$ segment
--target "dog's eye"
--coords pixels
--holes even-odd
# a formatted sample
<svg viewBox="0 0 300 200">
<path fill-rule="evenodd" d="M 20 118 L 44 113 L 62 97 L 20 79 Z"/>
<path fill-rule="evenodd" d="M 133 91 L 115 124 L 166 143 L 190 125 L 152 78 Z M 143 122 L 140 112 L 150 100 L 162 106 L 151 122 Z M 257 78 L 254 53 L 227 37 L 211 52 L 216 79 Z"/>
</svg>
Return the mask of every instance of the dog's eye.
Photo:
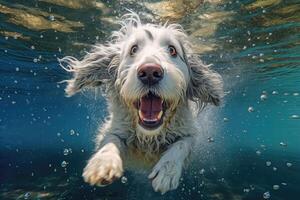
<svg viewBox="0 0 300 200">
<path fill-rule="evenodd" d="M 135 55 L 138 49 L 138 46 L 137 45 L 133 45 L 131 48 L 130 53 L 131 56 Z"/>
<path fill-rule="evenodd" d="M 176 57 L 177 56 L 177 52 L 175 47 L 171 45 L 168 47 L 169 51 L 169 52 L 172 57 Z"/>
</svg>

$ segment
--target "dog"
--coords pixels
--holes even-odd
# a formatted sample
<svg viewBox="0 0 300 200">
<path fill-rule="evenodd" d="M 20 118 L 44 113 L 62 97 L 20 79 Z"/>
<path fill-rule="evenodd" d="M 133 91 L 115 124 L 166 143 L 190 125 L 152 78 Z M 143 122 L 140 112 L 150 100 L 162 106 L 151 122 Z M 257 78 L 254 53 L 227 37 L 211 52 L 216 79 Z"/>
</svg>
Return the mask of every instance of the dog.
<svg viewBox="0 0 300 200">
<path fill-rule="evenodd" d="M 152 182 L 154 190 L 163 194 L 178 187 L 182 172 L 195 144 L 195 138 L 199 133 L 195 125 L 196 120 L 193 111 L 199 112 L 208 104 L 219 105 L 223 96 L 223 82 L 221 76 L 202 62 L 198 55 L 194 54 L 187 35 L 179 24 L 160 24 L 142 23 L 138 15 L 134 12 L 130 12 L 122 17 L 120 21 L 121 30 L 113 32 L 108 42 L 94 45 L 93 49 L 81 60 L 68 56 L 60 60 L 61 66 L 72 74 L 72 78 L 67 81 L 66 93 L 69 97 L 84 89 L 95 88 L 105 85 L 109 115 L 106 121 L 99 130 L 97 135 L 95 152 L 91 157 L 83 171 L 83 177 L 86 182 L 92 185 L 104 186 L 111 183 L 122 176 L 125 164 L 134 159 L 141 163 L 148 162 L 148 166 L 153 167 L 148 177 Z"/>
</svg>

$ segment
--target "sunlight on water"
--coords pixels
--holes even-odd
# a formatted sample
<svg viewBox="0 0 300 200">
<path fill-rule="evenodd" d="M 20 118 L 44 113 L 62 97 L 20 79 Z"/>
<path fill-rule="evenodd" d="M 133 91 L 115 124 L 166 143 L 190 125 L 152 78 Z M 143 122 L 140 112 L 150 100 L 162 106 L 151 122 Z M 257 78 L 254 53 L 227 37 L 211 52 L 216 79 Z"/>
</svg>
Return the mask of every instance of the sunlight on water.
<svg viewBox="0 0 300 200">
<path fill-rule="evenodd" d="M 147 1 L 125 0 L 118 1 L 82 0 L 47 0 L 29 1 L 22 0 L 10 1 L 0 1 L 0 78 L 0 153 L 1 180 L 0 199 L 162 199 L 295 199 L 299 196 L 300 168 L 299 144 L 300 136 L 300 5 L 298 1 L 266 0 L 205 0 Z M 123 177 L 108 187 L 92 187 L 83 182 L 81 175 L 86 162 L 93 150 L 93 141 L 98 125 L 103 123 L 107 114 L 107 106 L 104 92 L 92 93 L 87 92 L 67 99 L 63 90 L 65 86 L 59 82 L 69 77 L 58 65 L 57 59 L 69 54 L 80 59 L 95 43 L 103 43 L 110 35 L 111 31 L 118 29 L 118 19 L 130 9 L 138 13 L 144 21 L 155 23 L 174 22 L 181 24 L 189 35 L 195 52 L 200 55 L 206 64 L 213 63 L 213 68 L 222 75 L 225 85 L 225 99 L 220 108 L 207 107 L 197 118 L 199 135 L 190 166 L 184 172 L 178 189 L 162 196 L 154 192 L 147 178 L 149 172 L 138 172 L 126 171 Z"/>
</svg>

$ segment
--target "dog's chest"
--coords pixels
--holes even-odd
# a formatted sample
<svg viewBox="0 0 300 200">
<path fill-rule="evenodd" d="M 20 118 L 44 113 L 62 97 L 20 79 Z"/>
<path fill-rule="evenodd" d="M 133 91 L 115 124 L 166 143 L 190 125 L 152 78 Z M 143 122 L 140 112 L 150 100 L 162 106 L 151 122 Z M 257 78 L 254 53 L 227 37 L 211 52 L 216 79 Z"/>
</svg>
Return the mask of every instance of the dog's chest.
<svg viewBox="0 0 300 200">
<path fill-rule="evenodd" d="M 142 169 L 146 170 L 149 169 L 149 170 L 157 163 L 161 156 L 161 153 L 157 152 L 158 153 L 154 153 L 144 152 L 137 148 L 131 145 L 129 147 L 128 145 L 127 153 L 126 157 L 125 162 L 126 167 L 133 168 Z"/>
</svg>

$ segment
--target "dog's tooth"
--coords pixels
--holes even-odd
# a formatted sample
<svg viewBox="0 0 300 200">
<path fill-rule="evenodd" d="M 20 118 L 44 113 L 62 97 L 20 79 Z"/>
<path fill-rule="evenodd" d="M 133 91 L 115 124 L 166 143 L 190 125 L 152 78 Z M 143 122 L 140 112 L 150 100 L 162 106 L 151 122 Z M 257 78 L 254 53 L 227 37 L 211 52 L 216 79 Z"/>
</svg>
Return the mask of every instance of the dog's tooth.
<svg viewBox="0 0 300 200">
<path fill-rule="evenodd" d="M 140 109 L 139 112 L 138 112 L 141 119 L 143 116 L 143 115 Z"/>
<path fill-rule="evenodd" d="M 163 111 L 159 111 L 161 112 L 159 113 L 157 118 L 160 119 L 161 119 L 162 115 L 163 115 Z"/>
<path fill-rule="evenodd" d="M 143 121 L 148 122 L 156 122 L 158 120 L 154 119 L 150 119 L 144 118 Z"/>
</svg>

